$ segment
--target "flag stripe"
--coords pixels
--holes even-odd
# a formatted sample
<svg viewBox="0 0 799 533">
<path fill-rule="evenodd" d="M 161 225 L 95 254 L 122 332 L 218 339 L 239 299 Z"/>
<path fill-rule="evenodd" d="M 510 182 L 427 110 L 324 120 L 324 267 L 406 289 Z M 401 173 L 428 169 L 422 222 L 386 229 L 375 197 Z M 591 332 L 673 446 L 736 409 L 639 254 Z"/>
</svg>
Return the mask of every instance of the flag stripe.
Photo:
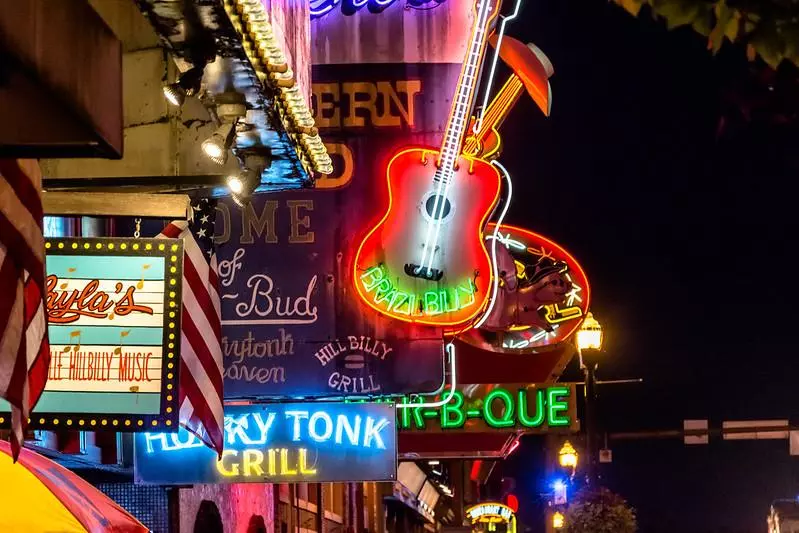
<svg viewBox="0 0 799 533">
<path fill-rule="evenodd" d="M 4 391 L 6 399 L 11 403 L 19 406 L 21 399 L 19 395 L 19 384 L 14 382 L 18 352 L 22 341 L 24 302 L 20 297 L 22 293 L 18 289 L 21 284 L 18 280 L 3 295 L 13 302 L 10 312 L 6 320 L 4 332 L 0 344 L 0 366 L 0 391 Z M 11 262 L 8 260 L 3 264 Z"/>
<path fill-rule="evenodd" d="M 37 223 L 39 228 L 42 229 L 43 215 L 41 203 L 36 186 L 29 175 L 25 173 L 19 161 L 11 160 L 0 160 L 0 174 L 13 190 L 19 200 L 26 208 Z"/>
<path fill-rule="evenodd" d="M 222 378 L 218 368 L 214 362 L 211 353 L 193 322 L 191 315 L 183 316 L 183 340 L 185 344 L 181 347 L 181 351 L 187 353 L 183 359 L 197 382 L 205 391 L 212 387 L 221 398 L 222 390 Z M 213 402 L 215 398 L 208 398 L 209 402 Z"/>
<path fill-rule="evenodd" d="M 39 192 L 41 177 L 37 162 L 33 160 L 0 160 L 0 264 L 0 328 L 2 332 L 0 339 L 0 397 L 6 399 L 12 406 L 11 450 L 14 460 L 18 457 L 28 418 L 46 384 L 49 361 L 49 344 L 47 339 L 46 306 L 44 299 L 44 248 L 42 203 Z"/>
<path fill-rule="evenodd" d="M 2 241 L 13 258 L 15 263 L 29 272 L 37 284 L 44 286 L 44 262 L 42 257 L 32 251 L 30 246 L 41 246 L 42 250 L 44 249 L 44 241 L 42 236 L 40 239 L 33 239 L 33 243 L 18 230 L 18 226 L 11 221 L 4 210 L 0 207 L 0 233 Z M 0 178 L 0 195 L 2 195 L 2 185 L 3 181 Z M 10 216 L 14 216 L 13 212 Z"/>
<path fill-rule="evenodd" d="M 218 289 L 217 265 L 213 250 L 213 218 L 215 214 L 215 205 L 207 198 L 192 204 L 194 216 L 192 222 L 176 221 L 168 224 L 158 237 L 183 239 L 184 247 L 180 366 L 179 413 L 181 425 L 198 436 L 201 440 L 221 454 L 224 442 L 223 427 L 223 364 L 221 346 L 221 320 Z"/>
<path fill-rule="evenodd" d="M 185 305 L 189 310 L 189 314 L 194 315 L 195 313 L 204 315 L 208 325 L 217 339 L 218 344 L 221 337 L 221 324 L 212 302 L 210 292 L 206 286 L 209 282 L 202 279 L 194 266 L 194 261 L 185 261 L 183 266 L 184 278 L 184 293 L 188 293 L 193 300 L 190 305 Z"/>
<path fill-rule="evenodd" d="M 192 401 L 192 414 L 189 419 L 196 417 L 198 421 L 202 424 L 202 428 L 208 435 L 213 443 L 215 434 L 219 434 L 223 424 L 223 417 L 219 417 L 206 402 L 201 401 L 194 405 Z M 187 398 L 203 398 L 202 388 L 198 385 L 189 371 L 183 371 L 180 381 L 180 385 L 183 389 Z M 189 428 L 201 434 L 196 426 Z M 183 370 L 187 370 L 184 366 Z"/>
</svg>

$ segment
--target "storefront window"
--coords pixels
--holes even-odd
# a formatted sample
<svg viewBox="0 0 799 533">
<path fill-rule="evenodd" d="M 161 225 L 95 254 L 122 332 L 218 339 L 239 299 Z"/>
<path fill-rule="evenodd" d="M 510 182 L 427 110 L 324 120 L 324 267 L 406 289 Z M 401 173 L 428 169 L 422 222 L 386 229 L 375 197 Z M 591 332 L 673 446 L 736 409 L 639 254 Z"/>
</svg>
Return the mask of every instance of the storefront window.
<svg viewBox="0 0 799 533">
<path fill-rule="evenodd" d="M 343 523 L 344 509 L 344 494 L 345 484 L 337 483 L 328 483 L 323 485 L 324 502 L 325 518 L 338 523 Z"/>
</svg>

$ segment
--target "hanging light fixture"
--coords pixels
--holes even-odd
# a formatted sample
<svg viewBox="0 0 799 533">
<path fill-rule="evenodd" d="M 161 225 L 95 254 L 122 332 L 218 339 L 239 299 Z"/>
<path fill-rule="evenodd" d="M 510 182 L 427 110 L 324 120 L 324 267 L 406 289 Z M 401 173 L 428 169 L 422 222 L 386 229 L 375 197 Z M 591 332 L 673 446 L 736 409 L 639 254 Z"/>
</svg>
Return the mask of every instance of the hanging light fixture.
<svg viewBox="0 0 799 533">
<path fill-rule="evenodd" d="M 236 122 L 222 124 L 208 139 L 202 142 L 202 150 L 211 160 L 220 165 L 224 165 L 227 160 L 227 155 L 235 137 Z"/>
<path fill-rule="evenodd" d="M 182 106 L 187 96 L 191 96 L 195 94 L 199 91 L 204 71 L 205 64 L 201 66 L 195 66 L 184 73 L 180 75 L 177 82 L 163 86 L 163 94 L 169 103 L 176 106 Z"/>
<path fill-rule="evenodd" d="M 261 148 L 255 152 L 244 155 L 244 163 L 241 170 L 228 176 L 226 181 L 232 198 L 236 204 L 242 207 L 246 206 L 251 200 L 252 195 L 261 183 L 261 177 L 263 173 L 271 164 L 271 154 Z"/>
</svg>

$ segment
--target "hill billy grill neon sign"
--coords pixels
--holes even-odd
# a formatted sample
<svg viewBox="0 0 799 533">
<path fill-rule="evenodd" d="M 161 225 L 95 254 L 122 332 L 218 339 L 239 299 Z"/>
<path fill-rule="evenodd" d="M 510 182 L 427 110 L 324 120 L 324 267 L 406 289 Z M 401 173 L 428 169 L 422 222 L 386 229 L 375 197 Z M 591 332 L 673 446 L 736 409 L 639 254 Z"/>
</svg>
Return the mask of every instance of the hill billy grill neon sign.
<svg viewBox="0 0 799 533">
<path fill-rule="evenodd" d="M 353 15 L 365 7 L 371 13 L 379 13 L 398 2 L 398 0 L 310 0 L 310 6 L 311 20 L 320 18 L 332 12 L 339 6 L 342 14 L 349 16 Z M 447 0 L 405 0 L 404 4 L 409 7 L 430 9 L 442 4 Z"/>
<path fill-rule="evenodd" d="M 501 387 L 494 388 L 480 400 L 466 399 L 461 391 L 456 391 L 448 403 L 437 408 L 401 408 L 398 417 L 399 428 L 403 430 L 427 430 L 427 421 L 433 421 L 443 430 L 462 430 L 469 420 L 479 420 L 491 428 L 497 429 L 516 428 L 525 428 L 529 430 L 566 429 L 574 425 L 575 421 L 574 387 L 566 385 L 535 389 L 520 388 L 514 391 Z"/>
</svg>

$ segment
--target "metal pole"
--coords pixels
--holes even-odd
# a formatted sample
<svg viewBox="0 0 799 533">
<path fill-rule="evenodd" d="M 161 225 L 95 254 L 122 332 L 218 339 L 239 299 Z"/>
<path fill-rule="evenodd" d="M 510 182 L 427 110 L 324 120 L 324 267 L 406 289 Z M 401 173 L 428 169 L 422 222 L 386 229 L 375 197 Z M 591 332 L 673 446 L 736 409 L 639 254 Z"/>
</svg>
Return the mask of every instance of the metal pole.
<svg viewBox="0 0 799 533">
<path fill-rule="evenodd" d="M 584 393 L 585 399 L 586 437 L 586 451 L 588 457 L 586 475 L 587 481 L 589 485 L 596 485 L 596 463 L 597 459 L 596 442 L 596 378 L 595 374 L 596 366 L 593 362 L 583 366 L 585 377 Z"/>
<path fill-rule="evenodd" d="M 786 435 L 779 437 L 787 439 L 790 432 L 795 431 L 799 431 L 799 426 L 773 426 L 751 427 L 739 427 L 696 429 L 688 429 L 648 430 L 610 433 L 607 437 L 613 441 L 624 440 L 659 439 L 664 438 L 683 438 L 687 436 L 698 436 L 721 437 L 728 435 L 732 435 L 748 433 L 781 434 Z M 778 437 L 770 437 L 768 440 L 773 440 Z"/>
</svg>

